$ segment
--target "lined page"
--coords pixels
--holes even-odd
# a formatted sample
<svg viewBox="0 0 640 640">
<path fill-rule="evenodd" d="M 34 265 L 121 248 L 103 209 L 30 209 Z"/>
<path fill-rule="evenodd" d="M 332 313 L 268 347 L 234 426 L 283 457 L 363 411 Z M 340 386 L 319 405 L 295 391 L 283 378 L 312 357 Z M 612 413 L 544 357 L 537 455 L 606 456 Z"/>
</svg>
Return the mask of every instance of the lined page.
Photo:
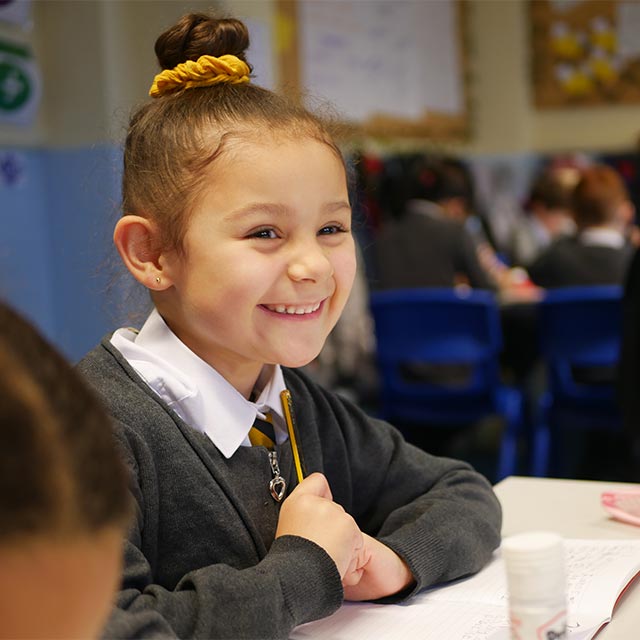
<svg viewBox="0 0 640 640">
<path fill-rule="evenodd" d="M 424 640 L 510 640 L 507 612 L 505 608 L 488 606 L 484 604 L 467 603 L 462 610 L 460 603 L 442 602 L 434 602 L 422 600 L 409 606 L 358 604 L 345 604 L 338 612 L 323 620 L 297 627 L 291 636 L 291 640 L 358 640 L 412 638 Z"/>
<path fill-rule="evenodd" d="M 320 640 L 396 640 L 400 637 L 414 637 L 429 640 L 509 640 L 508 599 L 504 563 L 498 551 L 491 562 L 478 574 L 443 587 L 425 590 L 408 603 L 401 605 L 378 605 L 367 603 L 345 603 L 338 612 L 326 619 L 297 627 L 290 638 L 297 640 L 309 639 Z M 565 543 L 567 574 L 568 619 L 569 635 L 573 640 L 590 640 L 602 625 L 610 620 L 612 611 L 620 593 L 640 569 L 640 540 L 583 540 L 567 539 Z"/>
</svg>

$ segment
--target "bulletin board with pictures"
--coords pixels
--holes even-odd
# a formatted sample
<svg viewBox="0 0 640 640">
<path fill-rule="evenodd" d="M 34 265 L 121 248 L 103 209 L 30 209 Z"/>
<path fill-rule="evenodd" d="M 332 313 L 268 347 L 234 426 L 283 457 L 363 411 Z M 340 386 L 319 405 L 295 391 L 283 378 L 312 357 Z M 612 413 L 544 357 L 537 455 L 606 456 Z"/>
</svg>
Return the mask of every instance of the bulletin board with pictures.
<svg viewBox="0 0 640 640">
<path fill-rule="evenodd" d="M 303 103 L 326 102 L 334 106 L 343 122 L 354 132 L 376 135 L 427 137 L 444 140 L 468 138 L 469 116 L 467 91 L 466 10 L 464 0 L 441 0 L 437 2 L 417 2 L 413 0 L 377 0 L 373 2 L 358 0 L 277 0 L 277 47 L 282 88 L 298 93 Z"/>
<path fill-rule="evenodd" d="M 535 105 L 540 108 L 550 108 L 614 104 L 640 104 L 640 2 L 636 0 L 529 0 L 532 48 L 531 55 Z"/>
</svg>

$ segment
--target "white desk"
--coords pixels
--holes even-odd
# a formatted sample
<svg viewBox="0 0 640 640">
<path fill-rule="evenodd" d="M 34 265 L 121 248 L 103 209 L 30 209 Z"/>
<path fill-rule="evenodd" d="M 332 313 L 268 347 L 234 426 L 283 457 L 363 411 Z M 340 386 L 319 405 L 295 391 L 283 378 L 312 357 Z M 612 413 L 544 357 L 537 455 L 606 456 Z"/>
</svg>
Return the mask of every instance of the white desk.
<svg viewBox="0 0 640 640">
<path fill-rule="evenodd" d="M 430 599 L 426 591 L 423 597 L 419 595 L 414 602 L 417 608 L 363 604 L 347 604 L 330 618 L 297 628 L 292 636 L 296 640 L 359 640 L 373 638 L 388 640 L 423 638 L 437 638 L 441 640 L 457 640 L 471 632 L 472 637 L 508 638 L 509 633 L 506 623 L 507 619 L 502 607 L 480 606 L 472 599 L 465 608 L 469 616 L 460 615 L 460 600 L 445 601 L 443 605 Z M 513 477 L 509 477 L 495 486 L 495 491 L 503 507 L 504 517 L 503 536 L 540 529 L 555 531 L 566 538 L 605 539 L 640 539 L 640 528 L 612 520 L 600 506 L 600 493 L 606 489 L 631 487 L 625 484 Z M 612 620 L 598 635 L 597 640 L 634 640 L 640 637 L 640 584 L 633 584 L 621 598 Z M 589 624 L 597 624 L 598 617 Z"/>
<path fill-rule="evenodd" d="M 497 484 L 494 489 L 502 505 L 504 514 L 503 531 L 504 536 L 529 530 L 542 529 L 554 531 L 568 538 L 581 538 L 640 539 L 640 528 L 610 519 L 600 505 L 600 495 L 602 491 L 613 488 L 628 488 L 633 485 L 617 483 L 515 477 L 509 477 Z M 611 621 L 598 635 L 598 640 L 631 640 L 640 637 L 640 584 L 634 584 L 622 597 Z"/>
</svg>

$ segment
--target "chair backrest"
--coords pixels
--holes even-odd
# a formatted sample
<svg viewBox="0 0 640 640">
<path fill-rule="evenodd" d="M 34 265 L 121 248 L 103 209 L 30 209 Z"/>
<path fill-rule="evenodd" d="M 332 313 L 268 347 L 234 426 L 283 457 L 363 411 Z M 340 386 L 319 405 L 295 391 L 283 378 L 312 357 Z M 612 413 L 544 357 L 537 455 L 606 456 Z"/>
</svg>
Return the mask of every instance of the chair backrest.
<svg viewBox="0 0 640 640">
<path fill-rule="evenodd" d="M 539 305 L 539 328 L 541 352 L 548 365 L 549 385 L 555 401 L 587 401 L 612 400 L 614 392 L 614 379 L 620 352 L 622 325 L 622 303 L 623 291 L 620 285 L 584 286 L 549 290 Z"/>
<path fill-rule="evenodd" d="M 417 405 L 415 411 L 416 416 L 439 410 L 463 413 L 465 408 L 484 407 L 490 402 L 499 378 L 498 355 L 501 349 L 501 331 L 498 307 L 494 295 L 488 291 L 444 289 L 435 288 L 391 290 L 371 293 L 371 308 L 374 321 L 382 389 L 383 413 L 408 416 L 412 413 L 411 404 Z"/>
</svg>

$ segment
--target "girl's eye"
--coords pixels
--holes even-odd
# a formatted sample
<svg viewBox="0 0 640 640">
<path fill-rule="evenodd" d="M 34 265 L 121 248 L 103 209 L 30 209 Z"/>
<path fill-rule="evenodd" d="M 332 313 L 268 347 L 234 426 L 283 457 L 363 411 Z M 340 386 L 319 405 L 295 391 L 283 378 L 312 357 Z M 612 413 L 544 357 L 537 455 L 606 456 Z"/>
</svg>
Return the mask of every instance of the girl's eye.
<svg viewBox="0 0 640 640">
<path fill-rule="evenodd" d="M 253 238 L 264 239 L 276 239 L 278 236 L 275 230 L 271 228 L 263 228 L 251 233 L 249 237 Z"/>
<path fill-rule="evenodd" d="M 319 235 L 330 235 L 347 232 L 347 230 L 344 226 L 339 224 L 333 225 L 328 225 L 320 229 Z"/>
</svg>

